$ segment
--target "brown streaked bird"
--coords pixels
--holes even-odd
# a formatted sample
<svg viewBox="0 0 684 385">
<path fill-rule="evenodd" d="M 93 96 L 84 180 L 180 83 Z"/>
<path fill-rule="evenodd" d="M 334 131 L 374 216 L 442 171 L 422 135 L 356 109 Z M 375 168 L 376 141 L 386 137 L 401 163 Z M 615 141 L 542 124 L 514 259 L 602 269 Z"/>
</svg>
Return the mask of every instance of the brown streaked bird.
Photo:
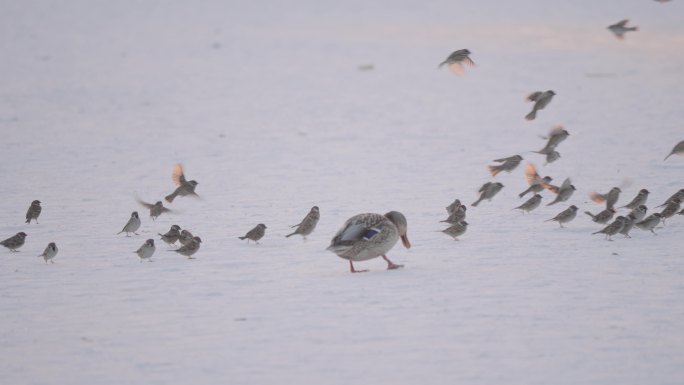
<svg viewBox="0 0 684 385">
<path fill-rule="evenodd" d="M 24 245 L 27 234 L 23 232 L 19 232 L 13 236 L 4 240 L 0 242 L 0 244 L 8 249 L 13 252 L 18 252 L 18 248 L 22 247 Z"/>
<path fill-rule="evenodd" d="M 534 165 L 532 164 L 527 164 L 525 170 L 525 174 L 527 182 L 530 187 L 518 195 L 521 199 L 524 196 L 529 192 L 538 193 L 544 190 L 549 183 L 554 179 L 549 176 L 540 177 Z"/>
<path fill-rule="evenodd" d="M 180 233 L 179 241 L 181 245 L 185 246 L 192 242 L 194 238 L 194 236 L 189 230 L 183 229 Z"/>
<path fill-rule="evenodd" d="M 455 199 L 454 202 L 445 208 L 448 214 L 449 215 L 453 214 L 453 212 L 457 210 L 459 207 L 464 206 L 460 203 L 462 202 L 458 199 Z"/>
<path fill-rule="evenodd" d="M 525 116 L 525 120 L 534 120 L 536 117 L 537 111 L 544 109 L 551 101 L 556 94 L 553 90 L 549 90 L 545 91 L 537 91 L 529 95 L 526 99 L 529 102 L 534 102 L 532 111 Z"/>
<path fill-rule="evenodd" d="M 602 194 L 595 192 L 590 193 L 589 195 L 592 201 L 599 204 L 606 203 L 606 208 L 613 208 L 615 204 L 619 198 L 621 191 L 621 189 L 617 187 L 613 187 L 608 193 Z"/>
<path fill-rule="evenodd" d="M 480 196 L 477 201 L 475 201 L 472 205 L 476 207 L 482 200 L 487 199 L 489 202 L 504 186 L 503 184 L 498 182 L 494 183 L 490 182 L 486 182 L 479 190 Z"/>
<path fill-rule="evenodd" d="M 180 226 L 173 224 L 175 225 L 172 225 L 169 231 L 164 234 L 159 233 L 157 234 L 161 236 L 161 240 L 162 240 L 169 245 L 173 245 L 178 241 L 180 237 L 180 233 L 181 229 Z M 192 236 L 189 237 L 192 238 Z"/>
<path fill-rule="evenodd" d="M 599 231 L 592 233 L 592 235 L 601 233 L 606 235 L 606 239 L 609 241 L 612 241 L 612 236 L 618 233 L 623 229 L 626 219 L 624 216 L 618 216 L 614 221 L 603 229 Z"/>
<path fill-rule="evenodd" d="M 466 232 L 468 227 L 468 223 L 465 221 L 463 221 L 458 223 L 454 224 L 446 229 L 441 231 L 442 232 L 448 235 L 454 239 L 454 240 L 458 241 L 458 237 L 462 235 Z"/>
<path fill-rule="evenodd" d="M 151 258 L 154 253 L 156 249 L 153 239 L 148 239 L 148 240 L 133 253 L 135 253 L 139 256 L 141 264 L 144 259 L 148 259 L 149 262 L 153 262 Z"/>
<path fill-rule="evenodd" d="M 182 164 L 176 164 L 172 173 L 172 179 L 174 183 L 177 187 L 172 193 L 165 197 L 165 200 L 172 204 L 174 199 L 178 196 L 186 196 L 191 195 L 199 197 L 195 190 L 195 189 L 198 184 L 199 183 L 194 180 L 187 181 L 184 172 Z"/>
<path fill-rule="evenodd" d="M 136 197 L 137 202 L 145 208 L 149 209 L 150 213 L 150 217 L 154 220 L 158 217 L 163 213 L 171 212 L 171 210 L 163 206 L 163 203 L 160 201 L 158 201 L 154 204 L 149 203 L 142 200 Z"/>
<path fill-rule="evenodd" d="M 499 172 L 505 171 L 509 173 L 517 167 L 523 159 L 521 155 L 516 155 L 504 158 L 496 159 L 495 158 L 494 162 L 498 162 L 502 164 L 492 166 L 488 166 L 490 172 L 492 176 L 496 176 Z"/>
<path fill-rule="evenodd" d="M 47 246 L 42 254 L 37 256 L 38 257 L 43 257 L 44 260 L 46 264 L 50 261 L 50 263 L 54 263 L 54 262 L 53 258 L 57 255 L 58 251 L 58 249 L 55 243 L 54 242 L 50 242 Z"/>
<path fill-rule="evenodd" d="M 608 208 L 604 210 L 595 215 L 588 211 L 585 211 L 585 214 L 589 215 L 591 217 L 593 222 L 601 224 L 604 224 L 611 220 L 616 212 L 617 211 L 613 208 Z"/>
<path fill-rule="evenodd" d="M 681 200 L 678 198 L 676 198 L 671 201 L 667 205 L 660 213 L 663 225 L 665 225 L 665 220 L 673 216 L 678 213 L 681 207 Z"/>
<path fill-rule="evenodd" d="M 661 213 L 653 213 L 641 221 L 635 223 L 635 226 L 643 230 L 652 232 L 655 235 L 657 235 L 653 229 L 660 223 L 661 219 Z"/>
<path fill-rule="evenodd" d="M 670 153 L 664 158 L 664 161 L 668 159 L 670 156 L 675 155 L 684 155 L 684 140 L 674 146 Z"/>
<path fill-rule="evenodd" d="M 632 210 L 646 203 L 650 192 L 646 189 L 641 189 L 632 201 L 630 201 L 627 205 L 620 207 L 623 208 L 627 208 Z"/>
<path fill-rule="evenodd" d="M 314 231 L 320 218 L 320 212 L 318 206 L 313 206 L 309 212 L 299 224 L 290 227 L 298 227 L 295 231 L 290 234 L 286 235 L 287 238 L 293 235 L 298 234 L 302 236 L 305 241 L 306 237 Z"/>
<path fill-rule="evenodd" d="M 247 239 L 249 244 L 249 240 L 253 241 L 257 244 L 259 244 L 259 240 L 265 235 L 265 231 L 267 228 L 267 226 L 263 224 L 258 224 L 258 225 L 254 227 L 254 228 L 247 232 L 245 236 L 237 237 L 242 240 Z"/>
<path fill-rule="evenodd" d="M 34 200 L 31 204 L 27 211 L 26 216 L 26 223 L 29 224 L 32 219 L 35 219 L 37 225 L 38 223 L 38 218 L 41 213 L 42 209 L 40 200 Z"/>
<path fill-rule="evenodd" d="M 453 73 L 457 75 L 462 75 L 464 72 L 464 63 L 472 67 L 476 65 L 469 56 L 472 53 L 467 49 L 463 49 L 452 52 L 442 63 L 439 64 L 438 69 L 446 64 Z"/>
<path fill-rule="evenodd" d="M 449 215 L 449 217 L 445 220 L 439 222 L 443 222 L 451 224 L 456 224 L 461 222 L 465 220 L 466 216 L 467 207 L 465 205 L 461 205 Z"/>
<path fill-rule="evenodd" d="M 535 194 L 535 195 L 519 206 L 514 208 L 514 210 L 519 209 L 521 210 L 523 214 L 527 212 L 528 213 L 540 206 L 542 200 L 542 196 L 539 194 Z"/>
<path fill-rule="evenodd" d="M 546 222 L 553 221 L 557 221 L 561 228 L 564 228 L 563 223 L 567 223 L 575 219 L 577 214 L 578 209 L 575 205 L 571 205 L 571 206 L 564 210 L 558 214 L 554 218 L 544 221 Z"/>
<path fill-rule="evenodd" d="M 560 202 L 564 202 L 568 200 L 573 194 L 576 189 L 574 185 L 571 184 L 570 178 L 566 178 L 561 186 L 557 187 L 549 184 L 544 185 L 547 189 L 557 194 L 556 198 L 551 202 L 546 205 L 548 206 L 553 205 Z"/>
<path fill-rule="evenodd" d="M 614 33 L 614 34 L 618 39 L 622 40 L 624 39 L 624 35 L 626 32 L 633 31 L 637 31 L 639 27 L 633 26 L 635 27 L 628 27 L 626 26 L 629 21 L 630 20 L 626 19 L 615 24 L 608 26 L 607 29 Z"/>
<path fill-rule="evenodd" d="M 168 250 L 168 251 L 177 253 L 188 257 L 188 259 L 196 259 L 192 257 L 199 249 L 202 242 L 201 238 L 195 235 L 192 240 L 178 249 L 172 250 Z"/>
<path fill-rule="evenodd" d="M 632 209 L 629 215 L 631 215 L 635 217 L 636 221 L 640 221 L 645 217 L 648 210 L 648 209 L 645 205 L 641 205 L 637 207 L 633 209 Z"/>
<path fill-rule="evenodd" d="M 545 147 L 536 152 L 542 154 L 547 154 L 555 150 L 555 148 L 569 136 L 569 132 L 561 125 L 555 125 L 550 131 L 548 136 L 542 138 L 547 140 Z"/>
<path fill-rule="evenodd" d="M 630 234 L 629 233 L 634 226 L 634 225 L 637 221 L 636 216 L 635 218 L 634 214 L 630 213 L 625 218 L 624 225 L 622 229 L 621 229 L 619 233 L 625 235 L 626 238 L 631 238 Z"/>
<path fill-rule="evenodd" d="M 666 206 L 671 202 L 676 199 L 678 199 L 683 202 L 684 198 L 684 189 L 681 189 L 675 193 L 671 196 L 662 204 L 658 206 L 656 206 L 657 208 L 661 207 Z"/>
<path fill-rule="evenodd" d="M 141 225 L 141 221 L 140 221 L 138 213 L 136 211 L 132 212 L 130 219 L 123 228 L 117 235 L 123 233 L 121 232 L 125 232 L 127 237 L 129 237 L 129 233 L 133 233 L 136 235 L 140 235 L 135 232 L 136 231 L 137 231 Z"/>
</svg>

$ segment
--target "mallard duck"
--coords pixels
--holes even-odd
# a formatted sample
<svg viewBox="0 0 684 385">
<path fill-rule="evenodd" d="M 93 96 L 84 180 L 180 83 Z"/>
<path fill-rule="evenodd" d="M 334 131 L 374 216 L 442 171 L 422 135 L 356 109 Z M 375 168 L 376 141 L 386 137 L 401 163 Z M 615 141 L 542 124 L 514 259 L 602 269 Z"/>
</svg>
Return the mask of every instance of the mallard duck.
<svg viewBox="0 0 684 385">
<path fill-rule="evenodd" d="M 384 215 L 369 213 L 360 214 L 349 218 L 333 238 L 330 245 L 327 249 L 342 258 L 349 260 L 351 273 L 363 272 L 368 270 L 354 270 L 353 261 L 364 261 L 381 256 L 388 264 L 388 270 L 404 267 L 391 262 L 385 254 L 391 250 L 400 238 L 404 246 L 408 249 L 411 245 L 407 237 L 407 222 L 404 215 L 396 211 L 390 211 Z"/>
</svg>

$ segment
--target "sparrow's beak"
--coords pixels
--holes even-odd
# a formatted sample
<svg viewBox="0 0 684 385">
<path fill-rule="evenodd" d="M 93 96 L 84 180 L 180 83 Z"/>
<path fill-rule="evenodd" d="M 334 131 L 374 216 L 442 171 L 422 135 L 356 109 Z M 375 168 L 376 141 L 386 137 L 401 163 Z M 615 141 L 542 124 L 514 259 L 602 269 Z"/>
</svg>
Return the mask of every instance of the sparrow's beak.
<svg viewBox="0 0 684 385">
<path fill-rule="evenodd" d="M 410 242 L 407 236 L 406 235 L 402 235 L 401 238 L 403 244 L 405 248 L 409 249 L 411 246 Z"/>
</svg>

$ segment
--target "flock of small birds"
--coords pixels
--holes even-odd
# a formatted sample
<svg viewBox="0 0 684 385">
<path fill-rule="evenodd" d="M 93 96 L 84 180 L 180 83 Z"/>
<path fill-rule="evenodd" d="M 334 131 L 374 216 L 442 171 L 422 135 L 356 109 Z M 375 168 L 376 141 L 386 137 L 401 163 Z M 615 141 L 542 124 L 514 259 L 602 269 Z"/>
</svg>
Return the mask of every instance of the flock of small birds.
<svg viewBox="0 0 684 385">
<path fill-rule="evenodd" d="M 328 250 L 349 261 L 351 272 L 364 272 L 354 268 L 353 262 L 382 257 L 388 264 L 388 270 L 404 267 L 390 261 L 386 255 L 400 239 L 406 248 L 412 247 L 407 236 L 407 220 L 401 212 L 391 211 L 383 215 L 370 213 L 359 214 L 347 220 L 332 239 Z M 631 238 L 630 231 L 635 227 L 655 234 L 657 226 L 676 215 L 684 215 L 681 205 L 684 200 L 684 189 L 680 189 L 659 206 L 662 210 L 646 216 L 649 191 L 643 188 L 627 205 L 616 207 L 622 191 L 620 187 L 614 187 L 605 194 L 596 192 L 589 194 L 592 201 L 605 205 L 605 209 L 597 213 L 585 212 L 594 223 L 606 226 L 592 234 L 604 234 L 607 240 L 618 234 Z M 546 191 L 552 194 L 552 199 L 546 206 L 568 201 L 576 189 L 567 177 L 560 186 L 552 185 L 553 178 L 549 176 L 541 177 L 533 164 L 526 164 L 525 175 L 529 187 L 519 194 L 520 199 L 531 193 L 533 195 L 514 209 L 527 214 L 541 206 L 543 198 L 541 194 Z M 168 250 L 193 259 L 193 255 L 199 251 L 202 240 L 188 230 L 174 224 L 167 232 L 158 234 L 165 243 L 179 248 Z M 442 232 L 456 240 L 465 234 L 468 228 L 466 219 L 467 207 L 458 199 L 446 207 L 448 218 L 440 222 L 450 225 Z M 163 199 L 171 205 L 177 197 L 198 196 L 195 190 L 199 183 L 194 180 L 187 180 L 182 165 L 176 164 L 171 175 L 176 189 Z M 544 155 L 546 164 L 556 162 L 561 156 L 556 148 L 571 135 L 563 126 L 555 126 L 546 137 L 546 145 L 536 153 Z M 450 54 L 438 67 L 447 66 L 456 75 L 464 75 L 466 66 L 475 67 L 475 62 L 470 58 L 471 50 L 461 49 Z M 532 109 L 524 118 L 529 121 L 534 120 L 538 112 L 548 107 L 556 93 L 552 90 L 532 92 L 525 100 L 533 103 Z M 293 226 L 294 231 L 286 236 L 301 235 L 304 239 L 314 231 L 320 219 L 319 207 L 313 206 L 300 223 Z M 520 154 L 493 160 L 496 164 L 487 166 L 491 175 L 495 177 L 502 172 L 512 173 L 524 159 Z M 480 197 L 471 205 L 476 208 L 483 200 L 491 201 L 505 186 L 499 182 L 486 182 L 478 191 Z M 575 219 L 579 210 L 577 206 L 571 205 L 545 222 L 557 222 L 561 228 Z M 137 198 L 138 203 L 148 210 L 153 221 L 165 213 L 173 212 L 160 200 L 153 204 Z M 4 240 L 0 244 L 14 253 L 25 244 L 28 234 L 22 231 Z M 155 239 L 147 239 L 135 252 L 141 260 L 150 261 L 156 250 Z M 258 243 L 265 235 L 267 226 L 261 222 L 238 239 Z M 607 27 L 618 39 L 624 39 L 625 33 L 639 30 L 637 26 L 627 26 L 629 20 L 623 20 Z M 128 238 L 140 228 L 141 222 L 138 212 L 133 211 L 128 221 L 117 235 L 124 233 Z M 37 222 L 42 210 L 40 200 L 34 200 L 26 212 L 26 223 Z M 55 242 L 50 242 L 39 256 L 47 263 L 53 263 L 59 249 Z M 675 145 L 663 161 L 674 155 L 684 155 L 684 140 Z M 626 209 L 628 213 L 614 217 L 619 209 Z M 663 3 L 670 0 L 654 0 Z"/>
</svg>

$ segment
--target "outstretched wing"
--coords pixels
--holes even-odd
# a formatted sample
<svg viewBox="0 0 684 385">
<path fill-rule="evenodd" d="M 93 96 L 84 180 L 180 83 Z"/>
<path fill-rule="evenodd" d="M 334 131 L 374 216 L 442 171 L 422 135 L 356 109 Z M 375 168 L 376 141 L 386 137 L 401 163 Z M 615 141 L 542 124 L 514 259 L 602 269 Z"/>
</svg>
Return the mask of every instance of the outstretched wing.
<svg viewBox="0 0 684 385">
<path fill-rule="evenodd" d="M 143 206 L 148 209 L 151 209 L 155 205 L 147 202 L 145 202 L 138 198 L 136 198 L 137 202 Z"/>
<path fill-rule="evenodd" d="M 535 101 L 541 96 L 543 92 L 541 91 L 537 91 L 527 96 L 526 101 Z"/>
<path fill-rule="evenodd" d="M 527 181 L 529 185 L 536 184 L 541 182 L 541 179 L 534 165 L 532 164 L 527 164 L 525 170 L 525 174 Z"/>
<path fill-rule="evenodd" d="M 186 183 L 187 183 L 184 173 L 183 166 L 180 164 L 176 164 L 174 167 L 172 174 L 172 179 L 174 183 L 176 186 L 180 186 Z"/>
</svg>

